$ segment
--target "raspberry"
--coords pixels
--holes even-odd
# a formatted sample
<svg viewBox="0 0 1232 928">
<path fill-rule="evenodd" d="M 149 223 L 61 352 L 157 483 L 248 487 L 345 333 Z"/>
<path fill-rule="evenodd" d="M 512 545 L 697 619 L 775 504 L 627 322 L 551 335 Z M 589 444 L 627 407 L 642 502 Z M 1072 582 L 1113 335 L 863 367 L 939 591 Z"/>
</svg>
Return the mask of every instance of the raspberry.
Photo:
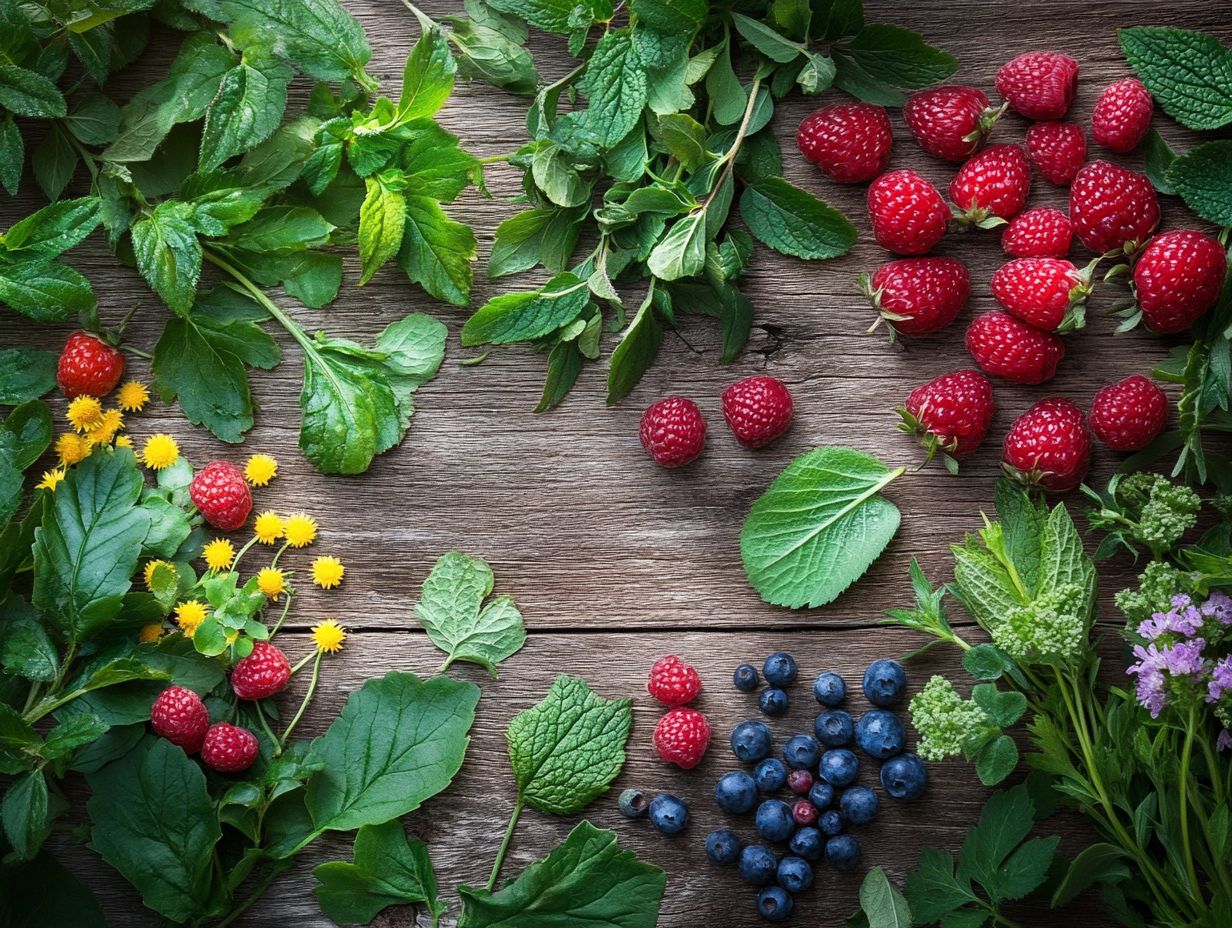
<svg viewBox="0 0 1232 928">
<path fill-rule="evenodd" d="M 900 255 L 922 255 L 927 253 L 941 240 L 948 226 L 950 212 L 937 189 L 927 180 L 914 171 L 903 169 L 884 173 L 869 186 L 867 197 L 874 237 L 881 246 Z"/>
<path fill-rule="evenodd" d="M 1003 110 L 990 107 L 988 97 L 980 89 L 964 86 L 944 86 L 917 92 L 909 97 L 903 109 L 904 121 L 923 149 L 933 155 L 952 161 L 962 161 L 975 152 L 990 132 Z"/>
<path fill-rule="evenodd" d="M 291 677 L 291 665 L 285 654 L 277 647 L 266 641 L 256 641 L 250 654 L 236 663 L 232 670 L 230 680 L 232 688 L 238 698 L 253 701 L 267 698 L 276 694 L 284 689 Z"/>
<path fill-rule="evenodd" d="M 1147 244 L 1133 270 L 1134 290 L 1143 319 L 1153 331 L 1163 334 L 1182 333 L 1211 309 L 1218 300 L 1227 270 L 1227 258 L 1223 248 L 1215 238 L 1193 230 L 1175 230 L 1156 236 Z"/>
<path fill-rule="evenodd" d="M 704 448 L 706 423 L 697 405 L 687 398 L 673 395 L 658 401 L 647 408 L 641 420 L 640 435 L 642 445 L 655 461 L 665 467 L 672 468 L 684 466 L 698 457 Z"/>
<path fill-rule="evenodd" d="M 1002 235 L 1002 248 L 1009 255 L 1020 258 L 1037 257 L 1064 258 L 1068 253 L 1072 242 L 1072 225 L 1064 212 L 1050 207 L 1039 207 L 1023 212 L 1010 221 Z"/>
<path fill-rule="evenodd" d="M 1093 266 L 1081 272 L 1069 260 L 1056 258 L 1019 258 L 1011 261 L 999 268 L 992 277 L 991 290 L 996 301 L 1013 315 L 1032 326 L 1046 332 L 1070 331 L 1085 325 L 1085 302 L 1092 289 L 1090 279 Z"/>
<path fill-rule="evenodd" d="M 1081 410 L 1067 398 L 1049 397 L 1038 402 L 1015 420 L 1005 438 L 1003 450 L 1003 466 L 1015 478 L 1049 491 L 1062 492 L 1073 489 L 1081 483 L 1088 469 L 1091 453 L 1091 441 Z"/>
<path fill-rule="evenodd" d="M 201 698 L 194 692 L 182 687 L 173 685 L 163 690 L 155 700 L 150 710 L 151 726 L 157 735 L 183 748 L 186 753 L 193 754 L 200 750 L 209 726 L 208 712 Z"/>
<path fill-rule="evenodd" d="M 125 371 L 125 359 L 117 349 L 105 343 L 95 336 L 84 332 L 75 332 L 68 337 L 58 361 L 57 370 L 57 381 L 63 394 L 71 399 L 81 395 L 103 397 L 115 387 Z"/>
<path fill-rule="evenodd" d="M 1069 216 L 1076 235 L 1085 246 L 1099 254 L 1114 252 L 1134 253 L 1159 224 L 1160 210 L 1154 187 L 1146 176 L 1105 161 L 1095 161 L 1083 166 L 1071 185 Z"/>
<path fill-rule="evenodd" d="M 842 103 L 824 107 L 803 119 L 797 133 L 797 144 L 804 157 L 839 183 L 857 183 L 870 180 L 883 172 L 888 164 L 893 140 L 891 125 L 884 108 L 864 103 Z"/>
<path fill-rule="evenodd" d="M 1078 61 L 1057 52 L 1037 51 L 1020 55 L 1003 65 L 996 75 L 995 86 L 1010 107 L 1028 119 L 1039 120 L 1059 119 L 1065 115 L 1074 99 L 1079 68 Z"/>
<path fill-rule="evenodd" d="M 697 710 L 682 707 L 672 709 L 661 718 L 655 729 L 653 737 L 655 747 L 661 759 L 666 763 L 674 764 L 684 769 L 692 769 L 701 762 L 710 741 L 711 729 L 705 716 Z"/>
<path fill-rule="evenodd" d="M 991 382 L 976 370 L 964 369 L 938 377 L 914 389 L 898 412 L 904 418 L 900 428 L 919 437 L 929 460 L 939 451 L 956 461 L 974 452 L 984 440 L 996 409 Z"/>
<path fill-rule="evenodd" d="M 993 145 L 970 158 L 960 169 L 949 188 L 950 196 L 961 212 L 958 218 L 962 221 L 978 224 L 992 217 L 1008 219 L 1018 214 L 1024 207 L 1030 190 L 1031 180 L 1030 165 L 1021 145 Z"/>
<path fill-rule="evenodd" d="M 258 754 L 259 746 L 256 737 L 247 729 L 226 723 L 216 723 L 208 728 L 201 750 L 201 760 L 207 766 L 220 773 L 237 773 L 248 769 L 254 762 Z"/>
<path fill-rule="evenodd" d="M 1093 399 L 1089 424 L 1096 437 L 1114 450 L 1123 451 L 1136 451 L 1151 443 L 1165 428 L 1168 412 L 1168 401 L 1163 391 L 1149 379 L 1141 375 L 1133 375 L 1119 382 L 1102 388 Z"/>
<path fill-rule="evenodd" d="M 860 283 L 863 291 L 875 308 L 896 333 L 916 337 L 930 334 L 950 324 L 962 310 L 969 296 L 970 284 L 968 270 L 959 260 L 949 257 L 902 258 L 883 265 L 870 278 L 865 274 L 861 274 Z"/>
<path fill-rule="evenodd" d="M 193 478 L 189 489 L 190 497 L 208 524 L 222 531 L 233 531 L 243 526 L 252 508 L 251 490 L 240 468 L 226 461 L 217 460 L 210 463 Z"/>
<path fill-rule="evenodd" d="M 793 399 L 785 385 L 775 378 L 763 375 L 746 378 L 729 385 L 722 393 L 722 405 L 725 421 L 741 444 L 750 448 L 760 448 L 775 440 L 789 429 L 793 414 Z"/>
<path fill-rule="evenodd" d="M 1075 123 L 1043 122 L 1031 126 L 1026 135 L 1026 144 L 1029 160 L 1044 178 L 1053 184 L 1064 185 L 1071 183 L 1086 160 L 1087 148 L 1083 128 Z"/>
<path fill-rule="evenodd" d="M 1126 153 L 1133 151 L 1142 142 L 1150 128 L 1153 106 L 1153 98 L 1142 82 L 1135 78 L 1126 78 L 1110 84 L 1101 94 L 1093 110 L 1093 138 L 1099 144 L 1115 152 Z"/>
<path fill-rule="evenodd" d="M 648 693 L 665 706 L 674 707 L 686 704 L 694 700 L 702 689 L 700 677 L 695 669 L 675 655 L 660 657 L 652 667 L 647 686 Z"/>
<path fill-rule="evenodd" d="M 1054 334 L 1040 331 L 1005 312 L 991 311 L 976 318 L 969 327 L 965 339 L 968 350 L 979 366 L 988 373 L 1024 384 L 1038 384 L 1051 379 L 1065 353 L 1064 341 Z"/>
</svg>

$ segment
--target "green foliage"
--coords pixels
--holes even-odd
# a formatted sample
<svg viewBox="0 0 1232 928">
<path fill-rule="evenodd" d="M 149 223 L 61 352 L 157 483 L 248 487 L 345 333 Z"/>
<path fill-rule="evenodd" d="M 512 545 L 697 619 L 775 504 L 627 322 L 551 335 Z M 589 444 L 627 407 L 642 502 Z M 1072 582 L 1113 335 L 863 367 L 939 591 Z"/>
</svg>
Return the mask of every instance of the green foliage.
<svg viewBox="0 0 1232 928">
<path fill-rule="evenodd" d="M 1193 212 L 1217 226 L 1232 226 L 1232 141 L 1224 140 L 1211 142 L 1198 146 L 1172 162 L 1167 171 L 1168 184 Z M 1232 81 L 1228 87 L 1232 91 Z"/>
<path fill-rule="evenodd" d="M 60 255 L 87 237 L 102 221 L 100 202 L 96 197 L 84 197 L 74 200 L 54 203 L 19 221 L 0 237 L 0 302 L 38 322 L 62 321 L 94 307 L 95 297 L 89 283 L 81 274 L 59 260 Z"/>
<path fill-rule="evenodd" d="M 424 903 L 435 918 L 442 913 L 446 906 L 437 902 L 436 880 L 426 845 L 418 839 L 408 839 L 400 822 L 395 820 L 376 825 L 364 826 L 356 833 L 353 862 L 333 861 L 318 865 L 312 872 L 319 883 L 312 888 L 324 914 L 337 924 L 368 924 L 389 905 Z"/>
<path fill-rule="evenodd" d="M 847 923 L 862 928 L 909 928 L 914 923 L 911 911 L 906 899 L 901 892 L 890 880 L 881 867 L 874 867 L 866 874 L 859 891 L 860 911 Z"/>
<path fill-rule="evenodd" d="M 1121 547 L 1137 558 L 1139 545 L 1145 546 L 1156 560 L 1179 544 L 1183 536 L 1197 524 L 1201 500 L 1192 488 L 1172 482 L 1158 473 L 1115 474 L 1102 494 L 1084 486 L 1084 492 L 1096 505 L 1085 512 L 1091 528 L 1106 533 L 1096 552 L 1096 558 L 1110 556 Z"/>
<path fill-rule="evenodd" d="M 1139 26 L 1117 30 L 1121 47 L 1131 65 L 1161 108 L 1184 125 L 1193 129 L 1217 129 L 1232 121 L 1232 54 L 1212 36 L 1183 29 Z"/>
</svg>

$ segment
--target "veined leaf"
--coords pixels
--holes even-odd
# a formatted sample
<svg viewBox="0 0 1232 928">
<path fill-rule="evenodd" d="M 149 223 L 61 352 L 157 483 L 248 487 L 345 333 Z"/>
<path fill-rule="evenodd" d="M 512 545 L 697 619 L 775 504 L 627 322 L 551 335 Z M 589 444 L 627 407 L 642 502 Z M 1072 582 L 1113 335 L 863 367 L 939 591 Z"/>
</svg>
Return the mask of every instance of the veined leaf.
<svg viewBox="0 0 1232 928">
<path fill-rule="evenodd" d="M 780 177 L 765 177 L 746 187 L 740 201 L 740 214 L 750 232 L 765 244 L 783 253 L 807 259 L 833 258 L 845 253 L 856 243 L 855 227 L 838 211 Z"/>
<path fill-rule="evenodd" d="M 48 119 L 63 118 L 67 112 L 67 106 L 64 98 L 54 82 L 37 72 L 6 61 L 0 63 L 0 107 L 18 115 L 33 118 Z"/>
<path fill-rule="evenodd" d="M 134 252 L 138 268 L 149 284 L 174 311 L 184 314 L 191 307 L 201 269 L 202 252 L 192 214 L 192 207 L 182 201 L 168 200 L 157 205 L 150 216 L 137 222 L 131 231 Z"/>
<path fill-rule="evenodd" d="M 596 47 L 579 88 L 587 97 L 586 125 L 609 147 L 621 140 L 637 124 L 647 100 L 647 77 L 632 41 L 632 33 L 627 30 L 616 30 L 605 34 Z"/>
<path fill-rule="evenodd" d="M 245 54 L 243 61 L 224 75 L 216 97 L 209 107 L 202 131 L 200 170 L 207 171 L 215 169 L 232 157 L 256 146 L 270 136 L 280 125 L 285 108 L 287 88 L 293 76 L 290 67 L 277 59 L 260 54 Z"/>
<path fill-rule="evenodd" d="M 495 298 L 476 311 L 464 325 L 461 337 L 462 344 L 467 347 L 485 344 L 501 344 L 535 339 L 552 332 L 580 316 L 589 302 L 589 293 L 586 282 L 566 273 L 555 276 L 541 291 L 506 294 Z"/>
<path fill-rule="evenodd" d="M 452 92 L 456 67 L 445 37 L 437 27 L 424 31 L 409 54 L 404 70 L 402 89 L 397 108 L 397 116 L 401 121 L 430 117 L 436 114 Z"/>
<path fill-rule="evenodd" d="M 473 264 L 477 255 L 477 242 L 470 227 L 449 219 L 437 201 L 429 196 L 407 196 L 405 222 L 401 245 L 397 255 L 398 264 L 412 281 L 420 285 L 432 296 L 458 306 L 465 306 L 469 301 L 473 275 Z"/>
<path fill-rule="evenodd" d="M 355 838 L 353 862 L 333 861 L 318 865 L 312 874 L 320 882 L 312 889 L 325 915 L 338 924 L 368 924 L 387 906 L 424 903 L 434 915 L 445 908 L 438 905 L 436 881 L 426 845 L 418 839 L 408 839 L 399 820 L 361 827 Z"/>
<path fill-rule="evenodd" d="M 88 280 L 73 268 L 53 260 L 38 259 L 31 261 L 12 261 L 0 260 L 0 302 L 40 322 L 56 322 L 66 320 L 95 306 L 95 296 Z"/>
<path fill-rule="evenodd" d="M 496 665 L 520 649 L 526 638 L 522 617 L 511 598 L 503 596 L 484 603 L 493 591 L 494 576 L 486 562 L 451 551 L 439 558 L 423 585 L 419 601 L 415 607 L 415 614 L 427 631 L 430 640 L 449 656 L 442 671 L 455 661 L 461 660 L 479 664 L 496 676 Z"/>
<path fill-rule="evenodd" d="M 387 260 L 397 253 L 401 245 L 407 210 L 405 196 L 399 191 L 391 189 L 374 176 L 366 179 L 367 194 L 360 211 L 359 234 L 359 248 L 362 271 L 359 284 L 364 285 Z"/>
</svg>

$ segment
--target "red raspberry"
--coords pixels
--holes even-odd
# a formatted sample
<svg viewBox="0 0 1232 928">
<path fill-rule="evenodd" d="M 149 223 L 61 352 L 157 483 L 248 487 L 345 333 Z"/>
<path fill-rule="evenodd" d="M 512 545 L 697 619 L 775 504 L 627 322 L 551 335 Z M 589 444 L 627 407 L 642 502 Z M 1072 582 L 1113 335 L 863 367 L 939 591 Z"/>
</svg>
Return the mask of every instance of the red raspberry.
<svg viewBox="0 0 1232 928">
<path fill-rule="evenodd" d="M 898 410 L 903 419 L 899 429 L 917 435 L 926 452 L 926 462 L 939 452 L 956 461 L 973 453 L 984 440 L 996 409 L 991 382 L 976 370 L 964 369 L 938 377 L 914 389 L 908 396 L 904 406 Z"/>
<path fill-rule="evenodd" d="M 75 332 L 68 337 L 58 361 L 57 372 L 57 381 L 64 395 L 71 399 L 81 395 L 103 397 L 115 387 L 125 371 L 125 359 L 117 349 L 105 343 L 95 336 L 84 332 Z"/>
<path fill-rule="evenodd" d="M 1018 214 L 1024 207 L 1030 190 L 1031 180 L 1030 165 L 1021 146 L 1016 144 L 992 145 L 969 159 L 960 169 L 949 188 L 950 196 L 961 212 L 960 220 L 978 225 L 991 217 L 1008 219 Z"/>
<path fill-rule="evenodd" d="M 1168 401 L 1163 391 L 1149 379 L 1141 375 L 1134 375 L 1103 388 L 1093 398 L 1090 420 L 1091 429 L 1102 442 L 1117 451 L 1136 451 L 1151 443 L 1165 428 L 1168 412 Z"/>
<path fill-rule="evenodd" d="M 190 496 L 207 523 L 221 531 L 233 531 L 243 526 L 252 508 L 251 490 L 240 467 L 225 461 L 217 460 L 210 463 L 193 478 L 189 488 Z"/>
<path fill-rule="evenodd" d="M 742 445 L 751 448 L 760 448 L 775 440 L 789 429 L 793 415 L 793 399 L 786 386 L 776 378 L 762 375 L 745 378 L 728 386 L 722 393 L 722 405 L 725 421 Z"/>
<path fill-rule="evenodd" d="M 689 399 L 674 395 L 658 401 L 647 408 L 641 420 L 640 435 L 642 445 L 655 461 L 665 467 L 672 468 L 684 466 L 698 457 L 704 448 L 706 423 L 698 407 Z"/>
<path fill-rule="evenodd" d="M 1184 331 L 1210 310 L 1219 298 L 1227 271 L 1227 256 L 1219 242 L 1210 236 L 1191 230 L 1177 230 L 1161 234 L 1150 240 L 1135 266 L 1133 273 L 1134 289 L 1143 320 L 1154 331 L 1163 334 L 1172 334 Z"/>
<path fill-rule="evenodd" d="M 908 127 L 924 150 L 938 157 L 953 161 L 962 161 L 977 150 L 991 131 L 1004 108 L 991 108 L 987 97 L 980 89 L 964 86 L 943 86 L 917 92 L 909 97 L 903 109 L 903 117 Z"/>
<path fill-rule="evenodd" d="M 1005 312 L 990 311 L 973 320 L 966 334 L 966 347 L 979 366 L 987 373 L 1025 384 L 1039 384 L 1052 378 L 1065 352 L 1063 340 L 1055 334 L 1040 331 Z"/>
<path fill-rule="evenodd" d="M 216 723 L 208 728 L 201 751 L 201 760 L 210 768 L 221 773 L 237 773 L 248 769 L 254 762 L 258 754 L 259 746 L 256 737 L 247 729 L 226 723 Z"/>
<path fill-rule="evenodd" d="M 163 690 L 155 700 L 150 710 L 151 726 L 156 734 L 181 747 L 189 755 L 200 750 L 209 725 L 208 711 L 200 697 L 194 692 L 182 687 L 173 685 Z"/>
<path fill-rule="evenodd" d="M 1011 107 L 1027 119 L 1040 120 L 1059 119 L 1066 114 L 1075 96 L 1079 64 L 1073 59 L 1057 52 L 1037 51 L 1019 55 L 1001 67 L 995 78 L 995 87 Z"/>
<path fill-rule="evenodd" d="M 1074 123 L 1042 122 L 1031 126 L 1026 133 L 1026 145 L 1029 159 L 1042 176 L 1052 184 L 1063 185 L 1071 183 L 1085 162 L 1087 153 L 1085 134 L 1081 126 Z"/>
<path fill-rule="evenodd" d="M 1133 151 L 1142 142 L 1150 128 L 1153 106 L 1153 98 L 1142 82 L 1135 78 L 1126 78 L 1110 84 L 1101 94 L 1093 110 L 1093 138 L 1099 144 L 1115 152 L 1126 153 Z"/>
<path fill-rule="evenodd" d="M 1007 472 L 1024 482 L 1055 492 L 1071 491 L 1081 483 L 1088 469 L 1092 450 L 1091 439 L 1081 410 L 1067 398 L 1049 397 L 1038 402 L 1015 420 L 1005 438 L 1003 450 L 1003 465 Z"/>
<path fill-rule="evenodd" d="M 884 265 L 871 276 L 862 273 L 860 280 L 861 287 L 873 306 L 897 333 L 915 337 L 930 334 L 950 324 L 962 310 L 969 296 L 970 287 L 968 270 L 959 260 L 948 257 L 897 259 Z"/>
<path fill-rule="evenodd" d="M 686 770 L 696 767 L 703 758 L 711 738 L 711 729 L 705 716 L 698 710 L 681 707 L 670 710 L 659 721 L 653 735 L 654 744 L 661 759 L 666 763 L 674 764 Z"/>
<path fill-rule="evenodd" d="M 1076 235 L 1086 247 L 1097 253 L 1121 252 L 1132 253 L 1140 247 L 1159 224 L 1160 212 L 1156 191 L 1147 177 L 1106 161 L 1095 161 L 1083 166 L 1071 185 L 1069 216 Z"/>
<path fill-rule="evenodd" d="M 867 197 L 873 231 L 877 241 L 882 247 L 901 255 L 925 255 L 941 240 L 948 226 L 950 212 L 937 189 L 927 180 L 908 168 L 884 173 L 869 186 Z"/>
<path fill-rule="evenodd" d="M 1090 278 L 1093 266 L 1081 272 L 1069 260 L 1056 258 L 1019 258 L 1006 263 L 995 272 L 991 281 L 992 294 L 999 304 L 1016 317 L 1036 328 L 1048 332 L 1068 331 L 1085 326 L 1085 302 L 1092 289 Z"/>
<path fill-rule="evenodd" d="M 893 138 L 890 122 L 884 108 L 863 103 L 843 103 L 826 106 L 802 120 L 797 133 L 797 145 L 807 160 L 815 164 L 835 181 L 842 183 L 858 183 L 872 179 L 884 171 L 889 162 Z"/>
<path fill-rule="evenodd" d="M 695 669 L 675 655 L 660 657 L 652 667 L 647 686 L 648 693 L 665 706 L 676 707 L 690 702 L 696 698 L 702 687 L 700 677 Z"/>
<path fill-rule="evenodd" d="M 1050 207 L 1038 207 L 1019 214 L 1008 224 L 1002 235 L 1002 249 L 1013 257 L 1040 257 L 1063 258 L 1068 254 L 1072 241 L 1072 225 L 1064 212 Z"/>
<path fill-rule="evenodd" d="M 277 647 L 265 641 L 256 641 L 250 654 L 236 663 L 231 672 L 231 686 L 237 697 L 243 700 L 259 700 L 273 696 L 284 689 L 291 677 L 291 665 L 285 654 Z"/>
</svg>

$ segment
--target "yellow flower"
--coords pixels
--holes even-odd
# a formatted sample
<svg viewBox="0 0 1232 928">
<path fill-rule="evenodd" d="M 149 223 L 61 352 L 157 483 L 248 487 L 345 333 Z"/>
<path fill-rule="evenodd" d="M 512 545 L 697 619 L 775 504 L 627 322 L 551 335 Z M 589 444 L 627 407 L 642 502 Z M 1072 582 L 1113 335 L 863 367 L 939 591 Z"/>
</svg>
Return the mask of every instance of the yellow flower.
<svg viewBox="0 0 1232 928">
<path fill-rule="evenodd" d="M 302 513 L 297 513 L 289 516 L 285 524 L 285 536 L 288 544 L 294 548 L 306 547 L 315 541 L 317 533 L 317 523 L 312 517 Z"/>
<path fill-rule="evenodd" d="M 160 622 L 145 624 L 140 630 L 138 638 L 139 642 L 144 643 L 150 643 L 158 641 L 162 634 L 163 628 Z"/>
<path fill-rule="evenodd" d="M 231 542 L 224 538 L 216 538 L 206 544 L 203 550 L 203 557 L 208 567 L 213 570 L 218 571 L 224 570 L 230 566 L 235 556 L 235 549 Z"/>
<path fill-rule="evenodd" d="M 266 511 L 258 515 L 254 522 L 254 530 L 257 540 L 263 544 L 272 544 L 282 537 L 284 532 L 284 524 L 282 519 L 276 512 Z"/>
<path fill-rule="evenodd" d="M 160 433 L 149 437 L 143 446 L 142 459 L 146 467 L 153 470 L 160 470 L 173 464 L 179 457 L 178 445 L 172 436 Z"/>
<path fill-rule="evenodd" d="M 141 412 L 150 399 L 149 389 L 142 382 L 135 380 L 128 380 L 119 389 L 116 399 L 121 409 L 126 412 Z"/>
<path fill-rule="evenodd" d="M 312 627 L 311 634 L 318 651 L 329 653 L 336 653 L 340 651 L 347 636 L 341 625 L 334 620 L 330 619 L 318 623 Z"/>
<path fill-rule="evenodd" d="M 164 567 L 171 571 L 174 576 L 175 570 L 174 565 L 164 560 L 152 560 L 146 563 L 144 571 L 144 581 L 147 589 L 152 589 L 152 584 L 155 572 L 158 567 Z"/>
<path fill-rule="evenodd" d="M 91 446 L 103 444 L 109 444 L 124 425 L 123 416 L 119 409 L 107 409 L 102 414 L 97 423 L 86 431 L 86 438 Z"/>
<path fill-rule="evenodd" d="M 274 601 L 285 592 L 286 588 L 285 576 L 282 570 L 277 568 L 267 567 L 260 570 L 257 576 L 258 589 L 268 598 Z"/>
<path fill-rule="evenodd" d="M 261 454 L 254 454 L 247 461 L 244 472 L 247 481 L 254 487 L 263 487 L 269 484 L 277 475 L 278 462 L 272 456 Z"/>
<path fill-rule="evenodd" d="M 345 567 L 338 558 L 331 556 L 320 556 L 313 561 L 311 566 L 312 582 L 323 589 L 330 589 L 339 586 L 345 573 Z"/>
<path fill-rule="evenodd" d="M 197 599 L 180 602 L 175 609 L 175 616 L 177 624 L 185 637 L 192 638 L 197 630 L 207 617 L 207 611 L 204 605 Z"/>
<path fill-rule="evenodd" d="M 80 395 L 71 400 L 67 408 L 66 417 L 77 432 L 85 432 L 99 424 L 102 417 L 102 406 L 96 397 L 88 395 Z"/>
<path fill-rule="evenodd" d="M 91 449 L 87 440 L 83 437 L 74 433 L 64 433 L 58 437 L 55 447 L 61 466 L 73 465 L 85 459 L 89 454 Z"/>
<path fill-rule="evenodd" d="M 131 437 L 127 435 L 120 435 L 115 438 L 114 447 L 121 448 L 133 449 L 134 445 Z"/>
<path fill-rule="evenodd" d="M 44 472 L 42 479 L 36 488 L 39 489 L 46 489 L 54 491 L 57 486 L 65 477 L 65 471 L 63 467 L 52 469 Z"/>
</svg>

